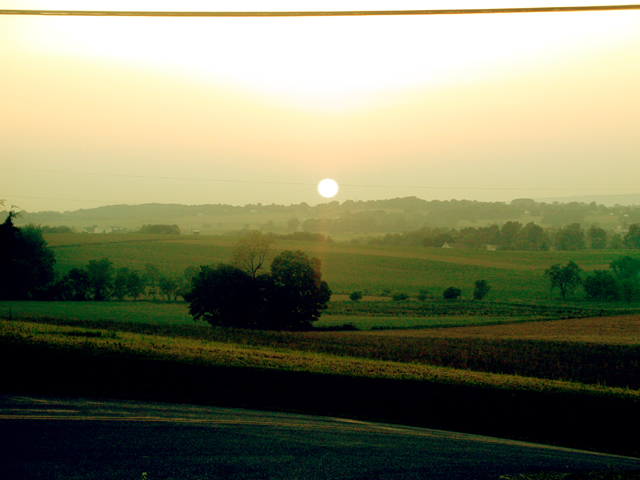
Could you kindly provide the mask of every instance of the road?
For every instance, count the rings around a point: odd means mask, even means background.
[[[423,479],[471,480],[498,479],[500,475],[544,471],[591,471],[611,469],[640,470],[640,459],[601,454],[535,444],[435,430],[325,417],[238,409],[130,401],[6,395],[0,395],[0,476],[3,480],[60,479],[168,480],[237,479]]]

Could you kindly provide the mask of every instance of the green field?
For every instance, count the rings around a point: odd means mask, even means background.
[[[287,249],[302,250],[312,256],[317,256],[322,262],[323,276],[335,294],[346,294],[358,290],[374,295],[380,295],[386,290],[392,293],[402,292],[415,297],[421,289],[427,289],[435,298],[440,298],[444,289],[450,286],[461,288],[463,298],[471,299],[474,280],[486,279],[492,287],[488,300],[504,302],[520,301],[529,302],[550,302],[558,296],[550,293],[548,280],[544,276],[544,270],[553,264],[574,261],[585,270],[606,269],[611,261],[626,252],[607,251],[555,252],[514,252],[414,247],[397,247],[350,244],[279,241],[274,246],[275,252]],[[128,267],[143,270],[145,263],[155,263],[165,273],[180,274],[186,267],[229,261],[231,249],[235,239],[230,237],[182,236],[167,237],[126,234],[109,234],[97,235],[73,234],[69,235],[48,235],[46,239],[56,255],[58,271],[63,275],[72,268],[85,265],[91,260],[107,257],[118,267]]]

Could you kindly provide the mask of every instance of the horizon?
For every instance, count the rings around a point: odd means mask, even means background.
[[[287,204],[270,202],[262,202],[239,204],[233,204],[224,202],[193,204],[173,202],[118,203],[63,210],[26,210],[17,205],[12,205],[5,202],[4,206],[0,206],[0,212],[6,213],[14,209],[17,213],[37,214],[53,212],[62,214],[71,213],[82,210],[90,210],[117,207],[138,207],[151,205],[166,206],[175,206],[194,207],[216,205],[235,207],[246,207],[255,206],[268,207],[273,206],[289,208],[305,204],[312,208],[337,202],[340,207],[350,202],[359,203],[392,201],[413,198],[427,202],[435,201],[446,202],[467,202],[511,204],[514,200],[531,200],[539,204],[552,204],[557,202],[561,205],[572,203],[578,203],[589,204],[593,202],[608,207],[620,206],[625,207],[631,207],[640,206],[640,193],[636,194],[590,195],[578,196],[539,198],[519,197],[506,201],[488,201],[468,198],[428,199],[412,195],[368,200],[346,199],[340,201],[334,198],[324,198],[324,201],[311,204],[306,202],[291,203]],[[622,197],[630,197],[629,202],[633,198],[636,203],[621,203]]]

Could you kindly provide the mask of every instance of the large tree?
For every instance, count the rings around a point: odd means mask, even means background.
[[[40,229],[30,226],[23,228],[16,227],[13,223],[13,219],[18,215],[11,211],[3,224],[0,225],[0,299],[30,299],[37,289],[43,288],[55,278],[54,270],[55,258],[53,253],[47,246]]]
[[[306,330],[319,318],[321,313],[326,307],[332,293],[325,281],[321,279],[320,262],[317,258],[311,259],[301,251],[284,251],[274,258],[269,274],[255,276],[235,266],[227,264],[220,264],[215,267],[203,265],[197,275],[193,277],[190,291],[185,294],[185,299],[190,305],[188,310],[195,320],[202,319],[215,326],[281,330]]]
[[[270,288],[267,300],[268,324],[270,328],[281,330],[302,330],[310,328],[313,322],[318,320],[323,310],[327,308],[327,304],[331,296],[331,291],[326,281],[322,280],[320,259],[314,258],[310,259],[303,251],[295,251],[285,250],[273,259],[270,269],[270,280],[267,284]]]
[[[220,264],[215,267],[209,266],[201,266],[198,274],[193,277],[190,291],[185,294],[185,300],[190,303],[189,314],[193,316],[195,320],[205,320],[213,326],[248,328],[258,328],[258,323],[262,300],[259,290],[258,282],[246,272],[234,266],[226,264]]]

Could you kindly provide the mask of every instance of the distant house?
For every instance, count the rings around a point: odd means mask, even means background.
[[[441,249],[442,248],[455,248],[453,247],[446,242],[442,245]]]

